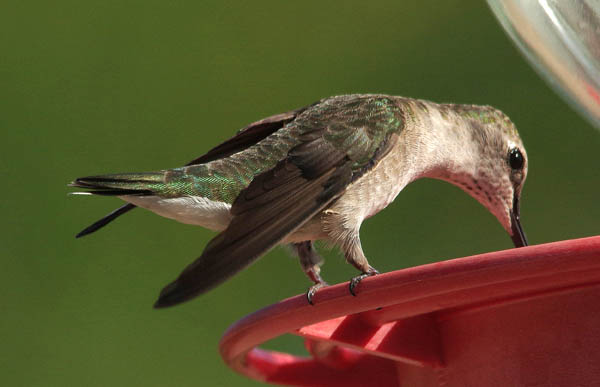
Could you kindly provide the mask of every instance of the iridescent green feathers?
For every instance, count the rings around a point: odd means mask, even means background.
[[[294,155],[288,155],[291,149],[301,144],[311,144],[314,148],[316,139],[320,139],[322,148],[320,152],[327,152],[329,148],[339,151],[353,161],[353,170],[357,170],[366,165],[373,157],[377,149],[389,133],[399,130],[402,122],[400,109],[387,98],[364,97],[360,98],[338,98],[323,101],[302,113],[293,121],[256,144],[232,156],[205,164],[185,167],[166,172],[165,179],[166,188],[159,195],[178,196],[187,195],[205,197],[212,200],[232,203],[242,190],[248,186],[254,177],[272,168],[280,161],[289,156],[297,159],[302,149],[296,149]]]
[[[291,121],[298,115],[312,105],[285,113],[274,115],[250,124],[244,128],[240,129],[236,135],[223,143],[213,148],[203,155],[187,163],[186,166],[204,164],[216,160],[228,157],[245,149],[262,140],[281,128]],[[76,239],[92,233],[105,226],[120,216],[130,211],[136,207],[133,203],[127,203],[108,214],[84,229],[76,235]],[[76,180],[72,185],[77,187],[85,178]]]
[[[522,148],[522,143],[512,124],[504,114],[494,108],[468,105],[434,104],[426,101],[382,95],[347,95],[324,99],[310,106],[259,121],[241,130],[233,137],[183,167],[155,172],[96,176],[77,179],[72,185],[87,189],[92,194],[117,196],[169,218],[221,231],[206,247],[200,257],[186,268],[175,281],[163,289],[155,306],[164,307],[181,303],[213,288],[250,264],[278,243],[303,243],[323,238],[340,244],[347,260],[364,273],[373,273],[362,251],[358,234],[360,222],[386,206],[410,180],[424,176],[440,178],[459,185],[473,181],[478,192],[469,192],[495,215],[522,246],[526,241],[518,223],[518,198],[526,171],[506,163],[507,150]],[[84,230],[79,236],[95,231],[136,206],[127,204]],[[498,182],[504,183],[503,190],[498,190]]]
[[[231,211],[233,217],[228,227],[211,241],[201,256],[184,270],[178,279],[163,289],[155,307],[163,307],[177,304],[213,288],[251,263],[341,196],[346,188],[357,178],[374,166],[392,147],[404,123],[402,105],[405,99],[376,95],[351,95],[329,98],[291,115],[284,115],[286,123],[279,128],[275,125],[268,126],[253,137],[257,142],[240,141],[240,136],[248,136],[246,130],[213,150],[213,156],[206,156],[206,163],[157,172],[100,176],[77,179],[73,185],[89,189],[94,193],[121,195],[152,195],[167,198],[198,196],[214,201],[232,204]],[[101,227],[108,222],[101,221],[96,223]],[[273,129],[271,133],[263,137],[266,131]],[[239,144],[248,144],[245,149]],[[92,226],[92,232],[99,227]],[[218,158],[220,152],[224,157]]]
[[[352,161],[352,171],[358,171],[372,161],[378,148],[383,144],[389,134],[399,131],[402,126],[402,112],[397,100],[385,96],[367,95],[350,95],[329,98],[303,109],[272,117],[277,119],[263,120],[247,128],[229,141],[209,152],[219,156],[217,150],[226,157],[215,159],[203,164],[150,173],[133,173],[87,177],[75,180],[74,186],[90,189],[90,193],[105,195],[155,195],[167,198],[186,196],[199,196],[212,200],[231,204],[243,189],[247,187],[256,176],[274,167],[280,161],[289,156],[299,160],[304,157],[304,162],[309,163],[303,150],[309,150],[312,157],[323,156],[335,151]],[[260,140],[244,149],[234,146],[239,144],[246,145],[238,137],[252,135],[256,137],[257,128],[263,130],[258,135]],[[315,157],[311,162],[315,169],[320,160]],[[288,154],[293,147],[297,147],[293,155]],[[305,173],[311,173],[307,164]],[[202,157],[193,161],[204,161]],[[277,130],[277,124],[283,126]],[[203,157],[207,160],[213,157]]]
[[[264,140],[242,152],[221,161],[228,166],[236,165],[235,173],[229,182],[230,186],[243,186],[244,178],[259,169],[250,184],[239,192],[231,208],[232,219],[228,227],[210,242],[200,258],[187,267],[175,281],[163,289],[155,307],[166,307],[185,301],[211,289],[250,264],[270,249],[340,197],[352,181],[374,166],[393,146],[402,127],[402,110],[388,98],[376,96],[346,96],[326,100],[303,113],[297,119]],[[212,172],[222,167],[218,160],[205,166]],[[268,154],[263,152],[265,146],[273,149]]]

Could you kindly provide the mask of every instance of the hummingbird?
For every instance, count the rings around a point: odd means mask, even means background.
[[[456,185],[478,201],[493,214],[511,237],[515,247],[527,246],[528,242],[520,222],[520,199],[528,168],[526,152],[515,126],[503,112],[490,106],[433,103],[425,100],[378,94],[354,94],[329,97],[302,108],[269,117],[246,126],[231,138],[182,167],[151,172],[111,174],[78,178],[69,185],[87,190],[73,194],[117,196],[127,203],[82,231],[76,237],[92,233],[135,207],[141,207],[183,223],[197,225],[219,232],[207,245],[199,258],[186,267],[178,278],[164,288],[155,304],[156,308],[172,306],[191,299],[215,287],[251,264],[275,246],[281,244],[290,245],[298,257],[302,268],[313,284],[307,291],[308,302],[312,304],[316,292],[327,284],[321,276],[322,259],[315,249],[314,242],[320,240],[340,248],[347,261],[361,273],[350,280],[349,291],[354,295],[360,280],[379,273],[368,261],[362,249],[359,233],[362,222],[386,208],[407,184],[420,178],[440,179]]]

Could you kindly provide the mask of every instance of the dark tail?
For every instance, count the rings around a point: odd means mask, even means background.
[[[137,195],[137,196],[154,194],[152,188],[159,188],[163,181],[164,177],[164,173],[160,172],[151,172],[149,173],[112,175],[84,177],[76,179],[70,186],[87,189],[86,194],[110,196]],[[107,225],[118,217],[128,212],[137,206],[129,203],[118,208],[86,228],[77,234],[76,239],[92,233]]]
[[[87,194],[111,196],[120,196],[133,195],[138,196],[153,195],[155,191],[162,189],[164,186],[164,172],[150,172],[148,173],[135,173],[95,176],[79,178],[69,185],[73,187],[83,188],[87,190],[86,192],[79,192],[79,194]]]
[[[118,217],[128,212],[136,207],[134,204],[128,203],[113,211],[91,225],[87,227],[76,235],[76,239],[85,236],[94,232],[105,226],[112,221]]]

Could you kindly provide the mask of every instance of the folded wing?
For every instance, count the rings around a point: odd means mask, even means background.
[[[193,165],[202,164],[232,155],[245,149],[253,145],[280,129],[309,107],[309,106],[289,112],[275,115],[253,123],[242,129],[233,137],[210,150],[205,154],[187,163],[186,166]],[[79,232],[76,236],[76,239],[92,233],[98,230],[122,215],[137,207],[133,204],[127,203],[118,208]]]
[[[233,204],[231,210],[233,218],[228,228],[211,240],[201,256],[184,270],[176,280],[163,289],[155,306],[159,308],[174,305],[190,299],[215,287],[253,262],[341,196],[351,182],[368,170],[392,148],[402,124],[390,124],[390,117],[381,115],[385,123],[372,121],[358,128],[354,124],[358,120],[346,119],[353,114],[360,115],[365,113],[353,103],[334,106],[326,106],[307,116],[305,122],[298,122],[300,143],[290,150],[287,158],[279,162],[274,168],[259,175],[242,191]],[[391,115],[396,118],[397,111]],[[343,120],[336,121],[341,116]]]

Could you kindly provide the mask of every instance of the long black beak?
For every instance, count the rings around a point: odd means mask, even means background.
[[[520,216],[519,199],[516,195],[513,200],[513,206],[511,214],[511,223],[512,235],[511,237],[516,248],[528,246],[528,242],[520,221]]]

